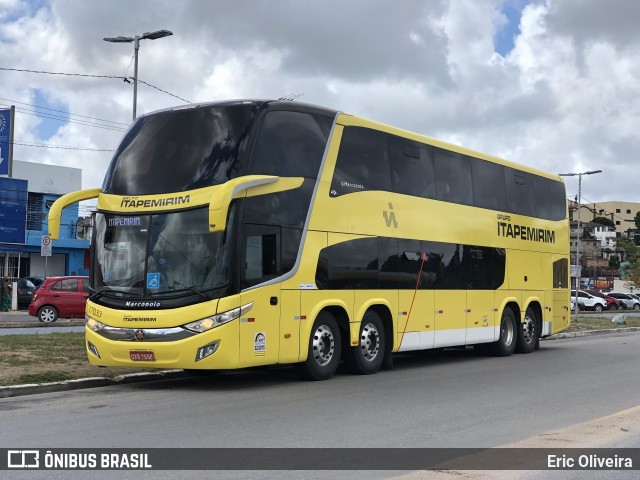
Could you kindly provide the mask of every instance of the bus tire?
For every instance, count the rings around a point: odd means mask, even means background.
[[[365,375],[376,373],[384,363],[386,341],[385,332],[382,320],[378,314],[374,310],[370,310],[365,313],[361,323],[359,335],[359,342],[357,346],[347,348],[345,352],[345,361],[348,368],[351,372],[356,374]]]
[[[341,352],[341,338],[339,326],[334,316],[327,311],[323,311],[318,316],[314,322],[309,340],[307,360],[297,365],[300,374],[304,379],[317,381],[330,379],[335,373],[340,360]]]
[[[539,323],[533,308],[529,307],[526,311],[524,321],[518,323],[518,333],[517,338],[516,351],[520,353],[530,353],[534,351],[540,333],[539,330]]]
[[[501,318],[499,339],[491,344],[491,353],[495,356],[499,356],[503,357],[510,356],[515,350],[516,342],[517,326],[516,317],[513,311],[510,307],[506,307],[503,312]]]

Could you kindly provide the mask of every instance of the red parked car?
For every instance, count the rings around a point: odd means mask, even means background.
[[[584,290],[592,295],[605,299],[607,303],[607,310],[617,310],[625,307],[621,307],[619,300],[604,293],[600,291],[591,289],[592,290]]]
[[[80,276],[67,276],[63,277],[52,277],[46,278],[39,288],[34,292],[32,300],[29,306],[29,315],[35,316],[42,322],[49,323],[54,322],[60,317],[65,318],[84,317],[86,302],[89,295],[89,284],[88,277]]]

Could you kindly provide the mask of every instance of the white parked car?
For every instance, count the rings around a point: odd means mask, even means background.
[[[606,294],[617,299],[620,303],[625,309],[629,309],[640,310],[640,301],[635,297],[625,293],[617,292],[611,292]]]
[[[607,301],[603,298],[597,297],[586,292],[582,290],[578,290],[578,308],[580,309],[593,310],[599,312],[607,309]],[[575,302],[576,293],[573,289],[571,292],[571,298],[572,302]]]

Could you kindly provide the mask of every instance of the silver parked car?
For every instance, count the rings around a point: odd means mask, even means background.
[[[640,300],[628,294],[619,292],[611,292],[606,294],[617,299],[622,307],[626,309],[640,310]]]

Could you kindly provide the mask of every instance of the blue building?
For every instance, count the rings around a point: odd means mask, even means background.
[[[13,278],[29,276],[88,275],[89,269],[89,244],[87,222],[79,216],[79,204],[74,204],[63,211],[59,240],[53,241],[52,257],[44,257],[40,256],[42,235],[47,234],[47,216],[50,207],[57,198],[64,194],[81,189],[81,169],[18,161],[14,161],[12,178],[0,177],[0,276],[8,276]]]

